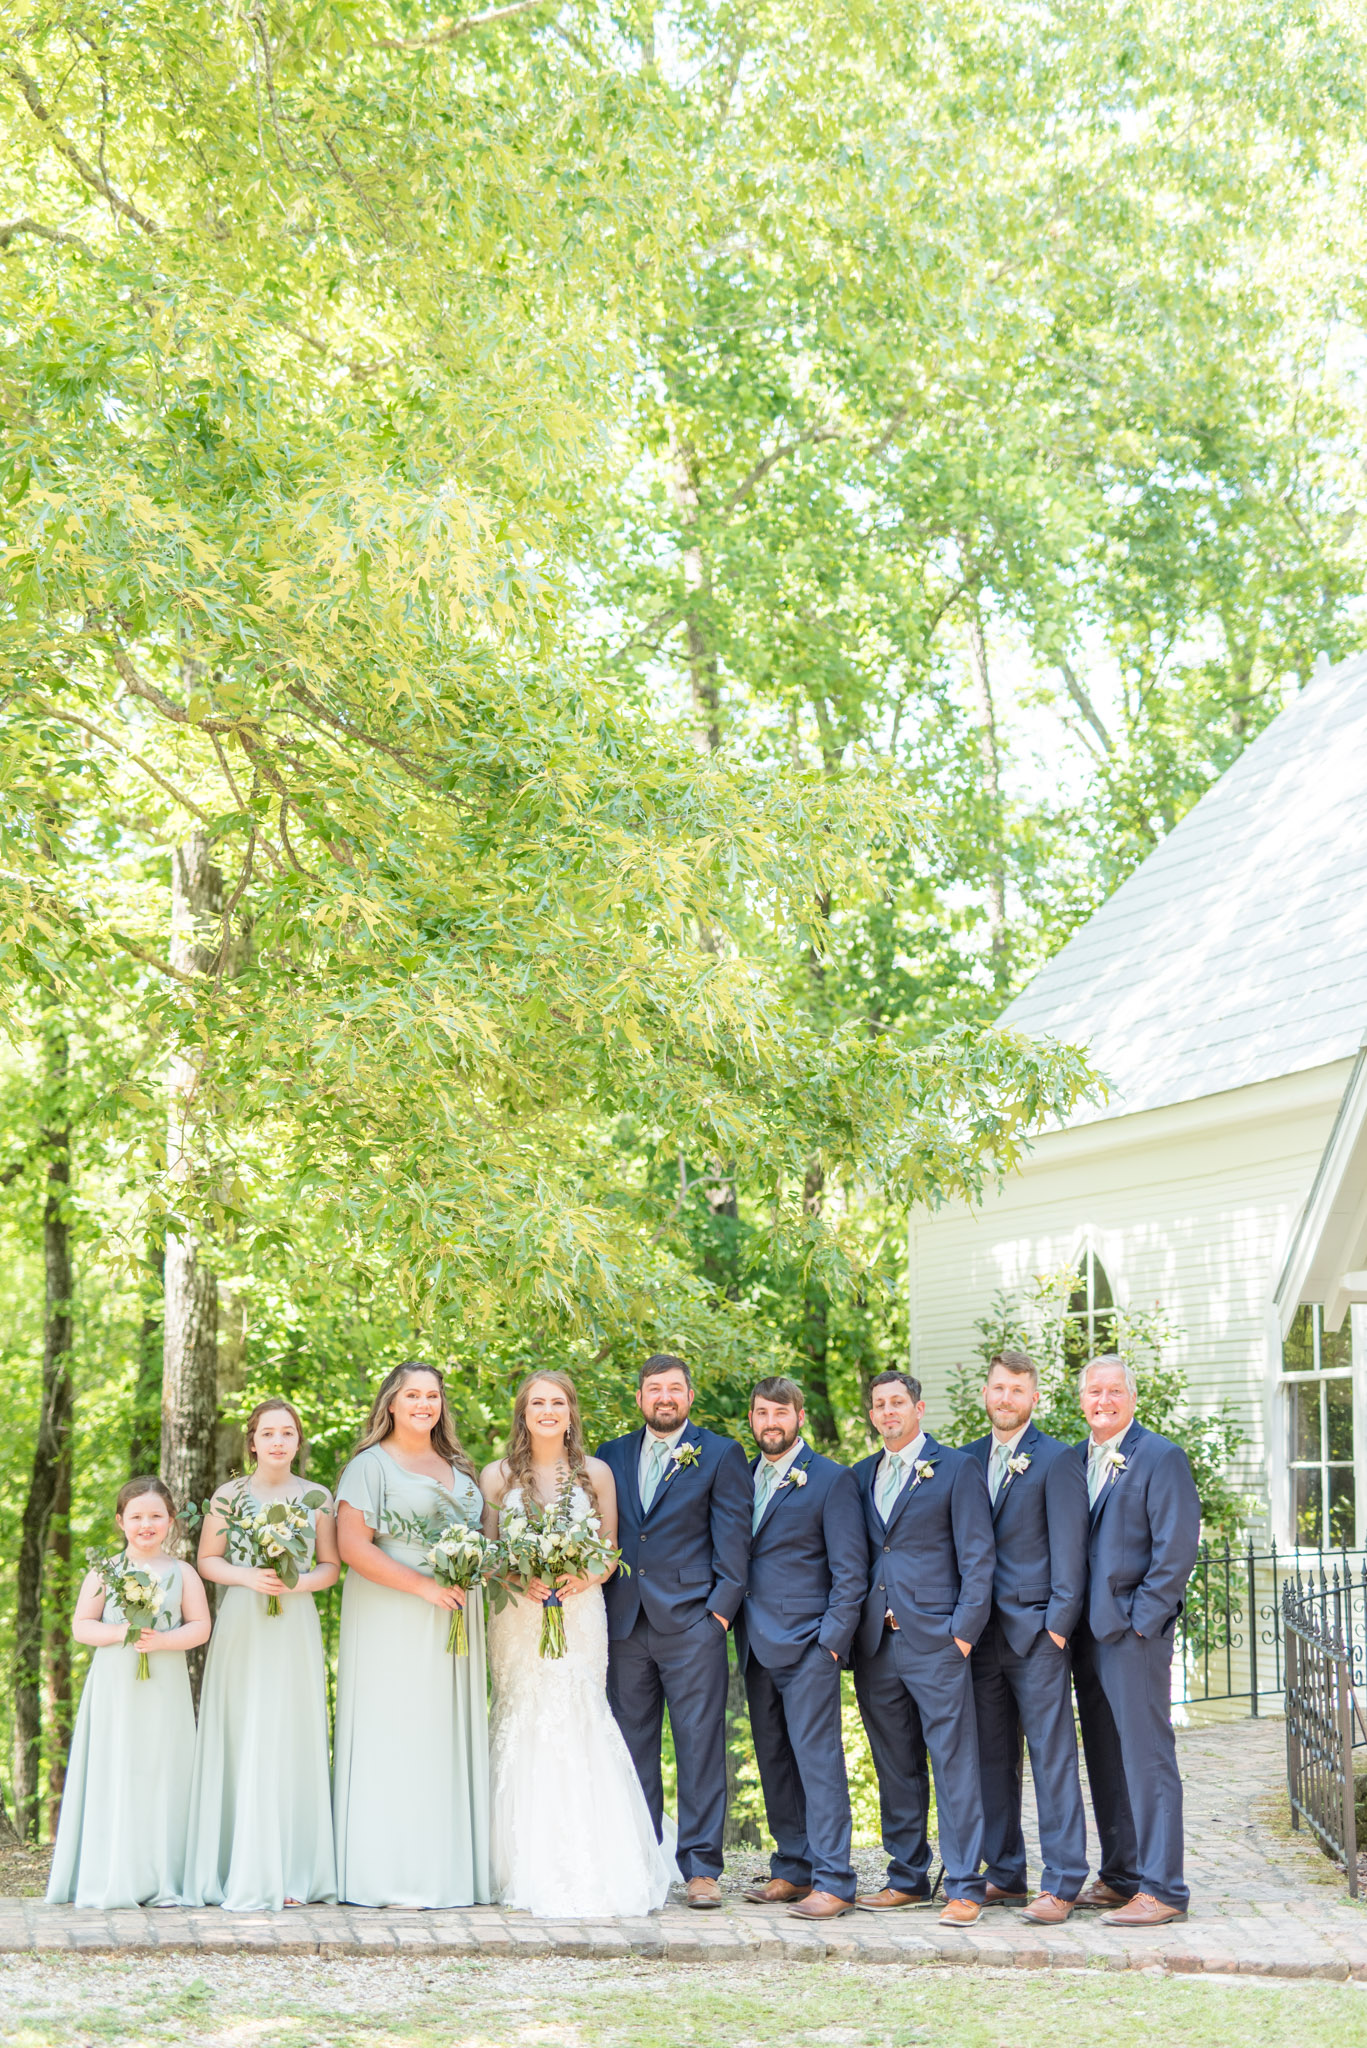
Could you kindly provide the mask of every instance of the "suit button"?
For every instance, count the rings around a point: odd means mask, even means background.
[[[885,1592],[885,1587],[881,1582],[878,1588],[880,1592]]]
[[[883,1548],[884,1554],[889,1554],[890,1546],[886,1545]]]

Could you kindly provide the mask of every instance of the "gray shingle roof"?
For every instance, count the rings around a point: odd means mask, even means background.
[[[1325,1064],[1354,1054],[1367,1026],[1367,658],[1358,657],[1314,679],[1250,746],[1141,866],[1040,972],[1004,1013],[1004,1024],[1084,1045],[1112,1085],[1109,1103],[1072,1118],[1079,1123],[1186,1101]]]

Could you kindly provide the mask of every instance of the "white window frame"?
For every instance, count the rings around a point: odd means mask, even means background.
[[[1360,1548],[1367,1523],[1367,1500],[1364,1496],[1367,1461],[1367,1392],[1364,1388],[1363,1360],[1367,1357],[1367,1324],[1362,1307],[1350,1309],[1350,1357],[1347,1366],[1294,1373],[1284,1371],[1284,1348],[1278,1343],[1277,1419],[1282,1477],[1281,1490],[1288,1543],[1292,1549],[1323,1550],[1340,1547]],[[1348,1462],[1328,1459],[1327,1407],[1321,1398],[1321,1454],[1318,1460],[1296,1460],[1292,1433],[1294,1414],[1293,1390],[1311,1385],[1322,1388],[1330,1381],[1349,1381],[1352,1388],[1351,1412],[1353,1432],[1354,1526],[1346,1546],[1331,1546],[1326,1533],[1329,1465]],[[1295,1502],[1296,1471],[1317,1465],[1324,1476],[1321,1499],[1321,1542],[1314,1545],[1299,1544]],[[1303,1303],[1297,1306],[1320,1310],[1314,1319],[1317,1358],[1320,1332],[1322,1328],[1322,1305]]]

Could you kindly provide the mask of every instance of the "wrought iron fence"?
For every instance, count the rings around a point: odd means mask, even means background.
[[[1251,1542],[1239,1548],[1202,1546],[1188,1589],[1185,1611],[1179,1621],[1174,1666],[1174,1700],[1188,1706],[1208,1702],[1245,1702],[1255,1718],[1263,1705],[1280,1705],[1286,1680],[1282,1584],[1292,1578],[1339,1620],[1357,1685],[1367,1691],[1367,1551],[1280,1550],[1274,1543],[1260,1550]]]
[[[1358,1894],[1358,1857],[1354,1747],[1367,1744],[1367,1723],[1362,1712],[1360,1687],[1364,1643],[1363,1624],[1367,1614],[1367,1577],[1321,1573],[1319,1577],[1286,1582],[1281,1602],[1288,1787],[1293,1828],[1306,1823],[1322,1845],[1345,1869],[1350,1897]]]

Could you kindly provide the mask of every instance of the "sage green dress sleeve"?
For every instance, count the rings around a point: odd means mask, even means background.
[[[149,1656],[149,1678],[137,1680],[137,1648],[116,1644],[94,1649],[73,1734],[47,1894],[47,1901],[101,1909],[181,1903],[195,1736],[194,1712],[184,1651],[158,1651]],[[171,1560],[164,1603],[167,1628],[181,1624],[182,1566]],[[101,1618],[113,1622],[124,1619],[116,1601],[107,1598]]]
[[[185,1896],[190,1904],[218,1905],[234,1911],[279,1910],[286,1900],[335,1902],[336,1890],[328,1753],[328,1729],[322,1634],[313,1594],[283,1592],[278,1616],[267,1614],[267,1596],[238,1586],[224,1588],[202,1683],[186,1863]],[[311,1570],[316,1512],[309,1510]]]
[[[488,1723],[483,1596],[477,1588],[467,1599],[468,1656],[455,1657],[446,1648],[450,1614],[415,1595],[384,1587],[348,1570],[342,1597],[334,1745],[334,1804],[338,1897],[363,1906],[458,1907],[489,1901]],[[475,1525],[483,1505],[475,1482],[457,1473],[452,1489],[405,1470],[377,1445],[357,1454],[341,1476],[336,1498],[360,1511],[385,1552],[430,1577],[419,1548],[385,1528],[389,1516],[448,1519],[452,1509]]]

